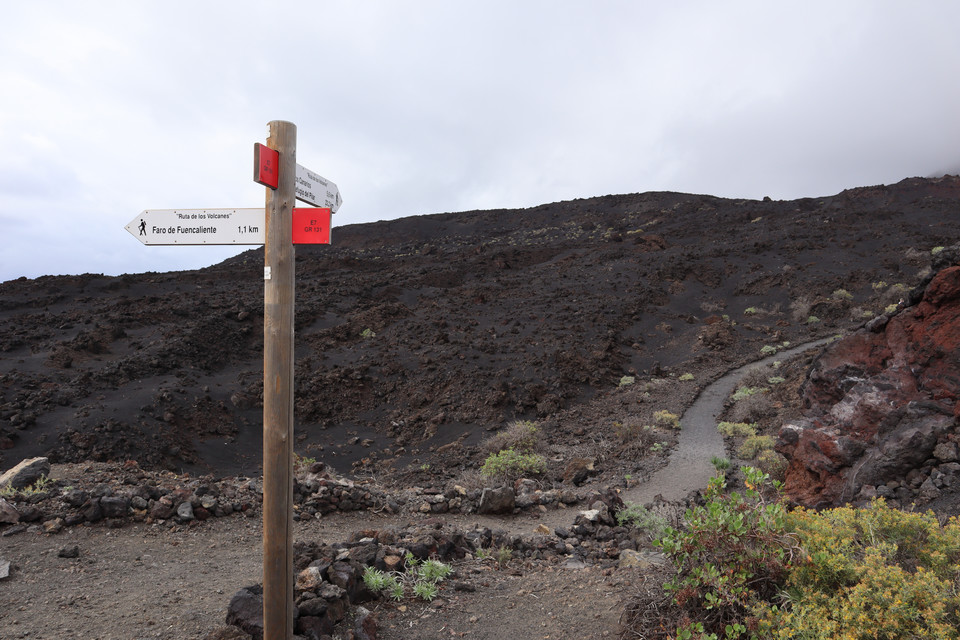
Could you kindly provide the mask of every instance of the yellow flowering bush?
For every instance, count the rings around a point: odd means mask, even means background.
[[[954,517],[942,526],[933,513],[906,513],[890,508],[880,499],[863,509],[844,507],[818,513],[797,509],[787,516],[787,528],[798,534],[803,554],[791,567],[782,605],[762,604],[757,609],[759,634],[773,639],[840,640],[894,639],[957,640],[960,604],[960,522]]]
[[[767,435],[753,435],[747,437],[738,450],[738,455],[745,460],[750,460],[756,457],[760,452],[773,449],[775,442],[774,437]]]
[[[657,425],[662,427],[666,427],[674,429],[680,429],[681,425],[679,415],[673,413],[667,410],[659,410],[654,413],[654,419]]]
[[[722,421],[717,426],[718,431],[724,436],[729,437],[744,437],[756,435],[757,423],[732,422]]]

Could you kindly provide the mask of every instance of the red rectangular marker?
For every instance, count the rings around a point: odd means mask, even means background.
[[[279,152],[259,143],[255,143],[254,181],[265,186],[275,189],[278,189],[279,165]]]
[[[331,244],[331,208],[294,208],[292,220],[292,244]]]

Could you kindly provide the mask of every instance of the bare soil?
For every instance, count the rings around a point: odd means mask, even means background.
[[[132,524],[116,530],[103,527],[71,527],[59,535],[21,534],[3,539],[0,554],[14,563],[11,577],[0,582],[0,626],[4,638],[66,639],[201,638],[224,623],[228,601],[238,589],[261,581],[262,543],[260,519],[238,516],[209,520],[197,527]],[[456,580],[474,586],[474,592],[457,592],[448,587],[434,603],[379,601],[371,606],[381,623],[381,639],[466,637],[475,638],[618,638],[618,622],[624,600],[637,576],[632,570],[605,569],[595,566],[511,562],[501,568],[474,559],[455,562]],[[397,519],[365,514],[339,514],[326,518],[295,523],[295,541],[332,542],[348,539],[350,532],[395,524]],[[519,533],[532,533],[539,523],[534,517],[506,521],[476,516],[448,516],[443,519],[469,527],[475,523],[509,529]],[[79,546],[78,558],[58,557],[61,550]]]

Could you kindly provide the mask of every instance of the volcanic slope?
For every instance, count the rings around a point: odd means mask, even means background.
[[[377,473],[386,480],[427,468],[439,476],[483,461],[482,440],[514,419],[536,420],[551,441],[574,443],[604,436],[625,420],[648,425],[656,409],[681,410],[709,380],[772,349],[832,335],[858,325],[906,295],[928,267],[931,249],[960,241],[960,178],[950,176],[847,190],[834,196],[787,201],[736,200],[675,193],[615,195],[543,205],[528,209],[436,214],[334,229],[334,245],[296,248],[296,449],[302,454],[319,458],[343,472]],[[209,268],[188,272],[44,277],[0,283],[0,467],[8,468],[26,456],[47,455],[55,462],[137,459],[141,466],[222,475],[257,474],[261,453],[262,351],[262,250],[253,250]],[[661,404],[643,401],[640,384],[634,397],[615,393],[623,377],[671,382]]]

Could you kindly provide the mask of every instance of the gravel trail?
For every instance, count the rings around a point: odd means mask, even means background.
[[[645,482],[623,493],[623,501],[642,504],[653,501],[658,494],[668,501],[682,500],[691,492],[706,487],[715,470],[710,462],[712,457],[725,457],[726,453],[722,436],[717,429],[717,417],[722,411],[725,400],[729,397],[746,374],[755,369],[767,366],[778,360],[785,360],[830,342],[834,338],[825,338],[782,351],[763,359],[732,370],[705,388],[681,417],[681,430],[678,444],[672,453],[666,466],[657,471]]]

